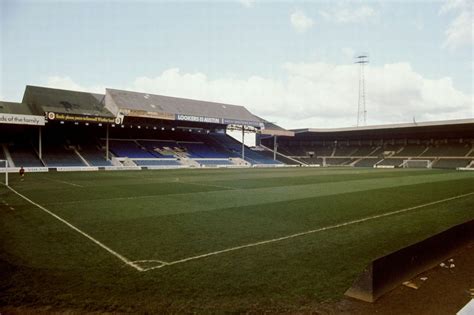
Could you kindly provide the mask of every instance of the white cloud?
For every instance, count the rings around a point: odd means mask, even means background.
[[[456,49],[460,47],[472,45],[474,41],[474,30],[473,32],[474,22],[473,5],[471,0],[446,0],[440,10],[440,14],[448,14],[452,13],[456,15],[448,27],[445,32],[445,39],[444,46],[451,49]]]
[[[314,23],[312,19],[306,16],[304,12],[300,10],[295,10],[290,16],[290,21],[294,29],[298,32],[302,33],[312,27]]]
[[[367,21],[373,18],[377,15],[377,11],[372,7],[367,5],[363,5],[358,7],[350,7],[346,5],[339,4],[330,8],[326,10],[320,10],[318,14],[325,19],[332,22],[341,24],[352,23],[356,23],[360,22]]]
[[[203,73],[185,73],[176,68],[169,69],[154,77],[138,77],[124,89],[180,97],[244,105],[253,113],[288,128],[315,127],[329,127],[352,126],[356,124],[358,88],[358,68],[354,64],[338,65],[319,62],[317,63],[287,63],[282,66],[286,74],[283,80],[255,76],[239,79],[222,78],[218,79],[211,79]],[[408,122],[415,116],[417,121],[439,120],[474,117],[472,102],[473,95],[466,94],[456,89],[449,77],[429,79],[414,71],[409,63],[393,63],[378,67],[370,65],[366,68],[368,124]],[[62,86],[81,87],[69,79],[63,80],[54,80]]]
[[[239,1],[244,7],[249,8],[253,7],[255,5],[256,1],[257,0],[239,0]]]

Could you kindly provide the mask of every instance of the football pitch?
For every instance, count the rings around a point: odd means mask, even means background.
[[[304,309],[312,304],[339,299],[357,276],[371,260],[413,243],[452,226],[474,218],[474,172],[442,171],[438,170],[281,168],[277,169],[230,169],[52,173],[28,174],[23,182],[15,173],[10,176],[10,188],[0,185],[0,306],[45,306],[92,311],[155,312],[240,312],[250,310],[290,311]]]

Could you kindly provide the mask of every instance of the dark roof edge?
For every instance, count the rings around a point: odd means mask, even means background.
[[[388,124],[384,125],[376,125],[353,127],[329,128],[312,128],[290,129],[296,133],[314,132],[315,133],[344,132],[357,131],[380,130],[391,129],[412,128],[421,127],[440,126],[453,125],[470,124],[474,124],[474,118],[469,118],[467,119],[458,119],[438,121],[417,122],[413,123]]]

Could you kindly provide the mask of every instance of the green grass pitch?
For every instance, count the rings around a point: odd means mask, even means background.
[[[0,306],[51,306],[60,309],[76,309],[90,311],[159,312],[212,312],[258,310],[288,311],[304,309],[314,303],[338,300],[370,260],[422,239],[451,226],[474,218],[474,172],[422,170],[403,170],[285,168],[281,169],[230,169],[52,173],[27,174],[25,181],[20,181],[16,173],[9,176],[12,189],[34,202],[29,202],[4,186],[0,188]],[[68,223],[59,220],[44,210],[49,211]]]

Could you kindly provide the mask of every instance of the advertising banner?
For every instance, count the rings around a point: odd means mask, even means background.
[[[43,116],[27,115],[12,114],[4,113],[0,113],[0,124],[14,124],[25,125],[44,126],[45,124],[45,119]]]
[[[91,123],[101,123],[116,124],[120,124],[121,122],[119,118],[120,117],[111,117],[91,116],[87,115],[69,114],[62,113],[48,112],[46,116],[48,120],[52,121],[56,120],[63,121],[84,122]]]

